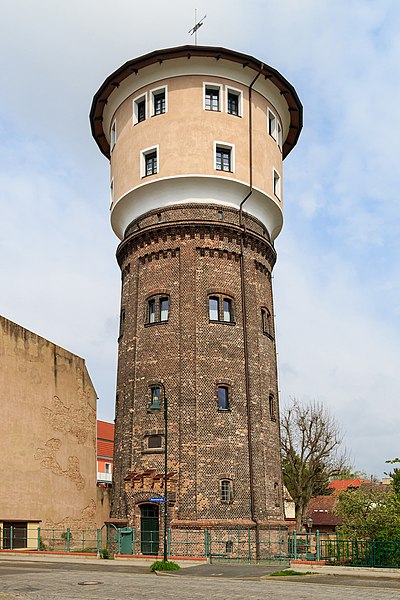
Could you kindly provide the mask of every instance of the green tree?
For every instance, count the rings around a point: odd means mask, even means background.
[[[391,476],[394,491],[399,497],[400,495],[400,468],[396,467],[394,467],[393,472],[386,473],[384,474]],[[400,458],[396,458],[394,459],[385,461],[386,463],[393,464],[400,463]]]
[[[296,530],[301,531],[304,522],[308,503],[313,496],[325,493],[329,480],[343,471],[346,462],[345,455],[341,450],[342,439],[339,426],[334,418],[324,406],[317,402],[302,404],[294,398],[290,405],[285,408],[281,417],[281,436],[283,481],[295,504]]]
[[[335,513],[342,518],[342,525],[339,530],[341,536],[348,539],[366,539],[389,540],[400,539],[400,498],[390,486],[366,484],[358,488],[353,488],[341,493],[335,508]]]

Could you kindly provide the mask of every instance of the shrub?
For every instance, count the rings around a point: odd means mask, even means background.
[[[179,570],[180,566],[176,563],[171,561],[167,561],[161,560],[162,561],[157,561],[153,563],[150,567],[150,568],[153,572],[156,571],[172,571]]]

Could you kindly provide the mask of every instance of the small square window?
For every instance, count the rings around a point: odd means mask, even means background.
[[[281,180],[280,176],[274,168],[273,173],[273,191],[275,196],[279,199],[281,199]]]
[[[133,120],[134,124],[140,123],[146,119],[146,96],[145,94],[133,100]]]
[[[268,131],[271,136],[275,139],[276,139],[276,122],[277,124],[276,116],[269,109],[268,112]]]
[[[205,90],[205,109],[212,111],[220,111],[220,87],[216,88],[206,87]]]
[[[238,116],[242,116],[242,97],[243,95],[241,91],[236,89],[227,87],[226,90],[226,109],[227,113],[233,115]]]
[[[116,121],[114,121],[111,127],[110,144],[110,151],[112,151],[116,143]]]
[[[224,386],[218,386],[217,390],[218,402],[218,409],[221,410],[229,410],[229,396],[228,387]]]
[[[149,435],[147,439],[147,445],[148,449],[158,449],[162,448],[162,439],[160,435]]]
[[[271,393],[269,395],[269,408],[270,418],[272,421],[276,421],[275,406],[275,400],[274,395],[275,394]]]
[[[146,154],[145,159],[145,166],[146,166],[145,170],[146,176],[152,175],[157,173],[157,155],[156,151]]]
[[[216,170],[227,172],[232,172],[231,148],[217,146],[215,154],[215,166]]]
[[[112,179],[110,183],[110,201],[111,205],[110,208],[111,208],[114,201],[114,179]]]
[[[282,128],[279,122],[278,121],[277,128],[277,140],[278,146],[282,151]]]
[[[163,114],[167,112],[167,85],[165,87],[150,91],[152,104],[151,111],[152,116]]]
[[[262,329],[264,334],[266,334],[270,336],[272,336],[272,319],[270,311],[266,308],[262,308],[261,311]]]
[[[160,409],[161,407],[161,388],[158,386],[153,386],[150,388],[151,392],[151,403],[150,408],[153,409]]]
[[[230,114],[238,116],[239,114],[239,95],[228,91],[227,107],[227,112]]]

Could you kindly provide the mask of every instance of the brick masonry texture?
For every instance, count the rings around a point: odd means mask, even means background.
[[[244,228],[240,227],[238,210],[213,205],[186,205],[147,213],[131,224],[116,253],[122,274],[121,315],[116,411],[114,482],[111,516],[116,519],[126,519],[131,526],[139,527],[139,505],[156,493],[163,495],[163,451],[147,452],[146,439],[148,435],[162,435],[164,430],[163,410],[151,410],[150,386],[163,380],[168,400],[168,466],[171,478],[170,489],[169,518],[171,526],[182,524],[194,526],[223,523],[239,524],[252,523],[252,516],[262,524],[280,523],[283,518],[276,355],[273,327],[270,335],[264,334],[261,319],[261,307],[267,308],[273,316],[271,273],[276,257],[275,252],[261,223],[244,213]],[[233,323],[210,322],[208,308],[209,295],[233,298]],[[149,324],[147,310],[149,297],[169,296],[169,321]],[[246,373],[241,284],[241,237],[243,247],[249,387],[249,398],[246,397]],[[227,386],[230,393],[229,411],[217,410],[217,385]],[[220,482],[224,478],[233,482],[233,502],[225,503],[220,500]],[[250,468],[252,463],[254,504],[253,516],[251,512]],[[272,393],[276,419],[271,418],[269,398]],[[144,474],[133,486],[128,474]]]

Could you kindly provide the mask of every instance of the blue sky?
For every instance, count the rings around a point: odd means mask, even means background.
[[[285,161],[284,181],[285,225],[276,245],[279,257],[274,273],[275,305],[282,404],[294,396],[305,401],[314,399],[324,402],[339,422],[354,467],[381,476],[385,460],[399,455],[400,246],[399,241],[399,122],[400,6],[397,0],[278,0],[221,1],[217,4],[208,0],[196,7],[198,16],[208,15],[199,33],[199,43],[222,46],[251,54],[279,70],[296,88],[304,107],[304,128],[297,146]],[[187,33],[193,23],[195,5],[189,2],[153,0],[151,7],[125,0],[16,1],[0,0],[0,64],[3,82],[0,97],[0,160],[1,210],[0,257],[2,280],[0,314],[84,357],[99,396],[98,418],[113,420],[120,276],[115,259],[117,240],[108,225],[109,166],[91,138],[88,115],[92,97],[106,76],[126,61],[154,49],[193,42]]]

